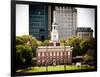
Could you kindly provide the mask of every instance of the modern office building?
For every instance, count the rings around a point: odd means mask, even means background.
[[[77,11],[74,7],[70,7],[66,6],[67,7],[63,6],[53,6],[53,7],[49,5],[43,4],[39,5],[35,4],[33,5],[29,5],[29,34],[35,37],[40,40],[42,40],[42,41],[51,37],[50,34],[50,32],[52,28],[52,26],[50,26],[54,23],[52,21],[54,17],[54,11],[55,13],[55,20],[58,26],[57,28],[58,30],[59,35],[59,39],[66,39],[74,35],[76,35],[77,19]]]
[[[77,36],[81,38],[87,38],[85,39],[93,37],[93,30],[89,27],[78,27],[77,30]]]
[[[39,66],[44,65],[56,65],[67,64],[71,64],[72,62],[72,47],[68,46],[63,47],[65,46],[42,46],[37,48],[36,57],[36,61],[37,65],[41,65]]]
[[[49,36],[50,38],[49,33],[49,25],[51,25],[50,22],[51,24],[50,20],[51,21],[50,19],[51,15],[50,17],[50,12],[48,11],[51,11],[50,6],[49,6],[46,4],[36,4],[32,5],[29,5],[29,34],[33,36],[42,41],[45,41],[43,40],[48,39]]]
[[[61,6],[55,6],[55,9],[53,11],[53,17],[55,12],[55,20],[58,26],[57,28],[58,30],[59,35],[59,39],[67,39],[72,36],[76,35],[77,23],[77,9],[75,9],[75,7]]]

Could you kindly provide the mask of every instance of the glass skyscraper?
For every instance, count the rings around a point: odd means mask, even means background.
[[[37,4],[39,5],[35,4],[34,5],[30,5],[29,8],[29,34],[33,36],[34,37],[35,37],[40,40],[43,41],[48,38],[48,5],[44,4],[39,4],[41,5]]]
[[[39,4],[33,3],[35,4],[29,5],[29,34],[33,36],[33,37],[37,37],[35,38],[42,41],[49,39],[51,36],[50,37],[50,32],[52,28],[51,26],[53,22],[53,16],[54,16],[53,12],[55,11],[55,19],[58,26],[57,28],[59,35],[59,39],[68,39],[69,37],[74,36],[76,35],[77,21],[77,9],[75,7],[61,6],[57,6],[51,5],[53,6],[43,3],[44,4]]]

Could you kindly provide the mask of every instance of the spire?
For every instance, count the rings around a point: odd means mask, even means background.
[[[57,12],[53,11],[53,24],[51,25],[57,25],[56,20],[56,13]]]
[[[53,22],[57,21],[55,19],[56,12],[54,11],[53,11],[53,16],[54,14],[53,21]]]
[[[53,14],[53,21],[51,34],[51,41],[52,41],[54,46],[55,46],[55,42],[58,42],[58,34],[56,21],[56,11],[54,9]]]

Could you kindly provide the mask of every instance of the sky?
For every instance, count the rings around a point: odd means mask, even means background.
[[[16,4],[16,35],[20,36],[23,35],[29,34],[29,5],[21,4]]]
[[[95,33],[95,10],[92,8],[77,8],[78,13],[77,14],[78,19],[77,24],[78,27],[91,27],[91,30],[92,28],[94,32],[93,33],[93,37],[95,35],[94,31]]]

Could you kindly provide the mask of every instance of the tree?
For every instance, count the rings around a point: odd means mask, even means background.
[[[36,49],[38,46],[37,40],[38,41],[35,37],[33,37],[30,35],[24,35],[22,36],[16,36],[16,45],[29,45],[32,49],[32,51],[35,57],[36,51]]]
[[[82,39],[81,39],[78,37],[73,36],[75,37],[71,37],[66,41],[66,45],[72,46],[73,48],[73,54],[71,55],[76,56],[82,55],[81,54],[81,49],[80,44]]]
[[[83,61],[87,64],[92,64],[93,66],[94,60],[94,56],[93,55],[85,54],[83,58]]]
[[[96,43],[94,38],[90,38],[86,40],[84,40],[80,43],[80,47],[81,47],[84,53],[85,53],[89,50],[92,49],[90,50],[95,50]]]
[[[16,66],[17,68],[21,67],[22,68],[31,66],[32,62],[32,58],[35,57],[36,57],[36,49],[38,46],[37,39],[36,38],[29,35],[25,35],[21,36],[16,36]]]
[[[24,64],[26,68],[27,67],[28,67],[32,65],[32,48],[27,45],[17,45],[16,48],[16,65],[19,69],[19,67],[23,67]]]
[[[83,40],[80,44],[80,46],[82,50],[83,54],[85,54],[90,50],[95,50],[96,42],[94,38],[90,38],[86,40]],[[91,51],[91,53],[92,53],[92,52]]]
[[[77,37],[76,38],[75,36],[70,38],[66,41],[66,45],[72,46],[73,48],[73,56],[77,56],[86,54],[87,51],[91,49],[91,50],[95,50],[96,43],[94,38],[84,39]]]
[[[64,46],[64,43],[66,46],[66,40],[62,39],[60,41],[60,45],[63,46]]]
[[[23,45],[28,44],[28,41],[30,45],[36,47],[38,46],[37,41],[37,39],[36,38],[31,36],[32,35],[25,35],[21,36],[16,36],[16,45]]]
[[[16,45],[24,45],[24,41],[23,38],[19,37],[21,36],[16,36]]]
[[[39,46],[43,45],[42,44],[42,41],[37,40],[38,47]]]
[[[46,41],[42,42],[42,46],[47,46],[49,44],[49,40],[44,40]]]

